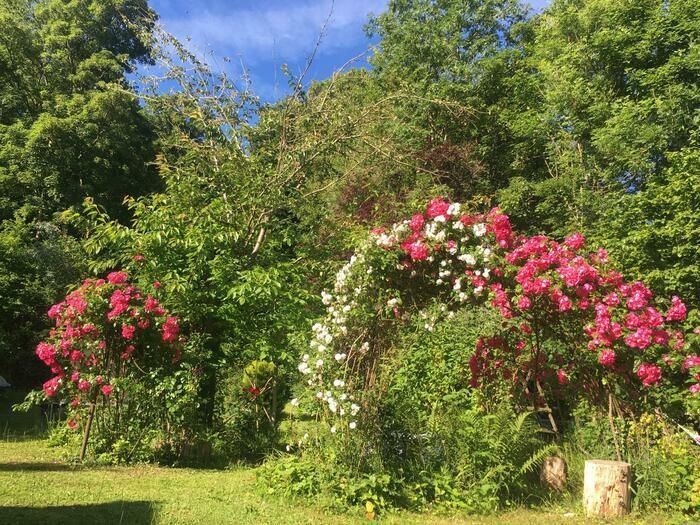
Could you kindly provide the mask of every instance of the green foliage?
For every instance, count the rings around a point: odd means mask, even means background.
[[[426,333],[423,317],[419,315],[403,333],[396,350],[396,355],[385,363],[386,397],[382,404],[403,428],[430,428],[433,417],[457,407],[470,406],[473,393],[469,385],[469,360],[480,336],[494,329],[500,329],[502,319],[492,308],[459,309],[451,320],[437,324],[433,332]],[[484,401],[499,405],[499,398]]]
[[[76,281],[84,269],[80,246],[67,232],[65,226],[48,222],[28,224],[21,220],[4,221],[0,229],[0,295],[3,299],[0,303],[0,371],[15,386],[35,386],[35,378],[45,376],[44,365],[30,353],[48,329],[46,314],[49,305],[53,304],[69,285]]]
[[[138,63],[150,62],[150,49],[129,27],[133,24],[148,32],[153,16],[145,0],[40,0],[9,0],[0,5],[0,235],[3,255],[0,264],[0,294],[4,300],[0,333],[0,364],[13,383],[33,386],[40,377],[34,368],[17,367],[18,356],[28,356],[41,333],[48,328],[39,316],[64,294],[67,284],[84,272],[83,255],[74,239],[78,234],[53,215],[91,196],[121,221],[129,216],[121,201],[127,195],[140,195],[159,187],[150,163],[154,157],[153,130],[142,109],[129,91],[125,75],[132,72]]]
[[[366,458],[363,466],[349,465],[344,459],[348,452],[335,447],[364,447],[365,451],[351,449],[367,456],[367,448],[373,446],[366,442],[336,444],[326,441],[303,447],[301,456],[285,456],[270,460],[262,467],[260,478],[271,492],[280,491],[291,496],[316,497],[341,509],[358,506],[366,508],[369,502],[376,513],[398,508],[414,508],[463,509],[471,513],[488,513],[522,503],[526,496],[536,492],[534,472],[544,458],[559,450],[554,444],[547,445],[537,435],[537,427],[527,413],[515,417],[509,408],[487,416],[479,409],[462,409],[440,415],[429,432],[402,435],[395,431],[382,437],[385,441],[380,458],[369,449],[374,458]]]
[[[613,414],[612,428],[608,415],[600,413],[585,403],[581,403],[574,412],[574,424],[566,434],[565,442],[562,447],[569,466],[569,488],[574,494],[582,489],[585,459],[618,459],[618,450],[622,460],[631,463],[633,471],[632,488],[634,509],[643,512],[659,509],[669,512],[697,515],[700,510],[698,503],[698,488],[700,484],[700,450],[690,437],[673,423],[657,414],[645,413],[636,418]]]
[[[152,130],[139,106],[127,90],[125,74],[132,71],[136,63],[150,61],[149,50],[128,25],[150,26],[152,14],[143,0],[76,1],[44,0],[37,2],[16,0],[0,9],[0,31],[3,35],[0,51],[0,81],[4,94],[0,123],[0,219],[7,219],[18,213],[29,219],[50,219],[53,213],[79,203],[90,194],[119,217],[126,217],[120,202],[126,194],[137,195],[156,187],[152,171],[147,165],[154,155]]]
[[[477,197],[488,202],[493,191],[507,183],[512,163],[526,174],[542,165],[542,159],[524,159],[522,153],[539,140],[531,137],[521,138],[522,132],[512,120],[520,112],[528,111],[532,100],[540,98],[523,66],[523,47],[531,38],[531,32],[525,25],[527,10],[521,3],[511,0],[490,0],[476,3],[465,0],[444,1],[426,0],[411,2],[397,0],[389,3],[387,11],[371,20],[367,31],[381,38],[379,49],[372,59],[376,76],[390,89],[405,88],[413,95],[397,102],[398,113],[421,130],[422,142],[415,153],[422,163],[451,189],[452,196],[462,201]]]
[[[651,177],[642,190],[636,193],[620,195],[616,204],[606,216],[605,227],[598,235],[602,242],[611,247],[611,253],[630,274],[646,280],[653,289],[668,296],[675,294],[684,298],[690,306],[699,307],[697,290],[700,279],[700,261],[697,256],[700,251],[700,198],[696,189],[700,186],[700,153],[697,147],[691,146],[668,155],[668,166],[662,175]]]
[[[425,319],[419,315],[399,334],[393,349],[384,356],[377,370],[370,406],[376,405],[376,414],[359,429],[334,439],[315,428],[307,431],[315,437],[300,440],[300,458],[272,461],[262,472],[272,487],[298,486],[300,495],[317,484],[308,480],[323,480],[324,489],[309,494],[332,500],[339,507],[371,505],[373,513],[392,508],[460,508],[472,512],[490,512],[519,503],[536,491],[533,474],[544,458],[558,449],[545,439],[531,414],[515,414],[505,393],[486,399],[469,386],[468,361],[482,331],[501,326],[501,319],[487,308],[463,309],[427,333],[424,328]]]

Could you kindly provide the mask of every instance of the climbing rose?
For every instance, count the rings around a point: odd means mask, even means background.
[[[48,397],[52,397],[56,394],[60,384],[59,381],[59,377],[54,377],[46,381],[43,385],[43,389]]]
[[[450,206],[449,202],[445,200],[440,198],[436,198],[429,203],[426,211],[426,215],[430,218],[434,218],[440,216],[446,216]]]
[[[48,312],[48,316],[50,319],[54,319],[60,316],[64,303],[59,303],[51,306]]]
[[[423,227],[425,220],[423,214],[414,214],[409,222],[409,226],[414,233],[420,232]]]
[[[150,295],[149,294],[144,302],[144,307],[147,312],[150,312],[155,310],[159,305],[158,301]]]
[[[122,284],[128,281],[128,275],[124,272],[118,271],[120,272],[113,272],[107,275],[107,281],[111,284]]]
[[[648,363],[643,363],[639,365],[637,371],[637,375],[642,382],[646,386],[650,386],[659,382],[661,378],[662,374],[661,370],[658,366]]]
[[[598,355],[598,360],[601,365],[608,368],[612,368],[615,363],[615,352],[610,350],[604,350]]]
[[[174,342],[177,338],[179,332],[179,328],[178,323],[176,317],[172,316],[168,317],[163,325],[163,333],[162,337],[163,341],[170,342]]]
[[[120,355],[121,359],[125,360],[130,358],[130,356],[134,353],[135,349],[134,345],[127,345],[124,350]]]
[[[429,254],[427,247],[421,241],[417,241],[408,245],[408,252],[411,258],[415,261],[419,260],[423,260],[427,258]]]
[[[683,371],[696,367],[700,367],[700,356],[694,355],[690,355],[688,356],[687,356],[683,363],[682,368]]]
[[[557,372],[557,377],[559,384],[560,384],[564,385],[568,383],[568,377],[566,373],[563,369],[558,369]]]
[[[532,305],[532,301],[526,296],[523,296],[518,299],[518,303],[517,304],[519,309],[525,310],[530,309]]]
[[[122,325],[121,333],[123,338],[129,340],[131,340],[135,334],[136,328],[135,326],[127,325]]]
[[[575,233],[565,239],[564,244],[570,248],[574,250],[578,250],[578,249],[582,248],[585,243],[585,237],[580,233]]]
[[[631,287],[625,287],[625,290],[630,289],[630,296],[627,301],[627,307],[631,310],[639,310],[647,306],[648,303],[652,296],[651,291],[638,281],[631,285]]]
[[[40,342],[36,349],[36,354],[46,365],[51,366],[55,361],[55,348],[51,345],[44,342]]]
[[[113,387],[110,385],[103,385],[101,388],[101,393],[102,391],[103,395],[108,396],[112,393]]]
[[[666,320],[671,321],[681,321],[685,320],[687,311],[686,307],[679,297],[673,295],[672,300],[672,304],[666,316]]]

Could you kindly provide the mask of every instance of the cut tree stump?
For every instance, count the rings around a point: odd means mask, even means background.
[[[630,486],[631,474],[631,465],[627,462],[599,460],[590,460],[585,462],[584,477],[583,503],[586,515],[606,518],[625,515],[630,512],[631,494]]]
[[[567,476],[567,467],[566,462],[563,458],[555,456],[551,456],[544,459],[540,472],[540,480],[543,486],[552,491],[560,492],[564,490],[566,486]]]

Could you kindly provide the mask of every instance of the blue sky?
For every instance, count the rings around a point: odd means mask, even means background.
[[[360,67],[365,64],[366,53],[372,43],[362,31],[370,13],[380,14],[384,9],[388,0],[257,0],[150,0],[151,5],[159,14],[166,29],[188,45],[191,50],[208,57],[208,62],[228,70],[234,75],[240,75],[242,63],[250,75],[254,91],[265,100],[274,100],[285,94],[287,83],[279,68],[285,63],[297,75],[304,67],[307,58],[314,47],[324,23],[328,19],[327,31],[315,58],[308,80],[325,78],[358,55],[365,54],[349,66]],[[550,0],[530,0],[530,4],[540,10]],[[224,62],[226,56],[231,62]]]

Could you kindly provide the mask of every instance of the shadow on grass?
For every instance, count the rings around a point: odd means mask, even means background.
[[[51,471],[64,471],[79,470],[79,467],[66,464],[42,462],[13,462],[11,463],[0,463],[0,472],[28,471],[32,472]]]
[[[155,507],[153,503],[148,501],[115,501],[106,503],[87,505],[76,505],[41,507],[22,507],[0,506],[0,516],[2,516],[2,523],[17,525],[41,524],[62,525],[115,525],[119,524],[128,525],[149,525],[154,522],[155,512]]]

